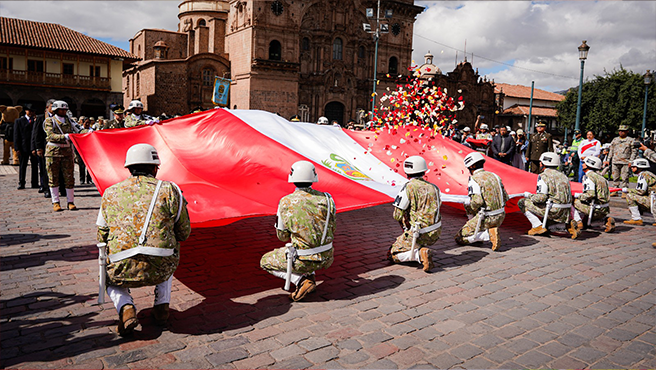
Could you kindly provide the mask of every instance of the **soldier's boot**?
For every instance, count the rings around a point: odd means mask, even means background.
[[[154,306],[152,311],[152,315],[157,325],[165,325],[169,317],[169,304],[167,303],[162,303],[164,304],[159,304]]]
[[[427,248],[424,247],[419,250],[420,259],[423,266],[423,270],[424,272],[428,272],[434,268],[433,256],[432,253],[431,249]]]
[[[463,237],[460,232],[455,236],[455,242],[459,245],[464,246],[469,244],[469,240],[468,242],[467,238]]]
[[[138,323],[135,306],[131,304],[125,304],[121,309],[119,316],[118,333],[123,337],[129,336],[133,334],[134,329],[137,327]]]
[[[577,226],[579,230],[583,230],[585,227],[585,223],[584,225],[583,221],[578,221],[577,224]]]
[[[625,220],[624,222],[625,224],[642,226],[644,224],[643,223],[638,206],[629,206],[628,208],[631,214],[631,220]]]
[[[548,230],[545,228],[541,226],[536,227],[532,228],[528,231],[528,234],[529,236],[544,235],[548,234]]]
[[[622,193],[622,194],[621,198],[624,199],[626,199],[626,193]]]
[[[294,301],[299,301],[304,298],[308,294],[314,292],[316,289],[316,284],[314,274],[310,274],[302,277],[302,278],[298,283],[294,292],[289,295],[290,299]]]
[[[59,203],[53,203],[53,211],[56,212],[62,211],[62,208]]]
[[[69,210],[73,211],[78,210],[74,203],[68,203],[68,210]]]
[[[651,245],[653,246],[651,247],[656,248],[656,242]]]
[[[497,251],[501,245],[501,241],[498,229],[497,227],[493,228],[489,229],[490,240],[492,243],[492,249],[493,251]]]
[[[607,233],[610,233],[614,231],[615,229],[615,222],[614,218],[610,217],[607,217],[605,221],[605,230],[603,230]]]
[[[576,239],[580,236],[581,232],[581,229],[579,229],[578,222],[572,220],[569,222],[569,226],[567,229],[570,234],[572,239]]]
[[[389,262],[394,263],[396,262],[393,257],[392,252],[393,245],[392,247],[391,245],[387,252],[386,258]]]

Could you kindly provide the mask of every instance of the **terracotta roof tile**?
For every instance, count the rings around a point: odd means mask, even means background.
[[[524,86],[520,85],[514,85],[502,83],[496,83],[495,89],[495,93],[500,93],[502,88],[505,95],[509,97],[523,98],[530,99],[531,95],[531,87]],[[565,96],[558,94],[538,89],[534,89],[533,98],[539,100],[560,101],[565,99]]]
[[[0,17],[0,45],[35,48],[107,56],[138,60],[138,57],[122,49],[93,38],[58,24],[38,22],[12,18]]]
[[[519,105],[514,105],[504,110],[502,114],[507,115],[529,115],[529,106]],[[536,116],[551,117],[557,117],[557,110],[554,108],[535,107],[535,105],[532,109],[532,115]]]

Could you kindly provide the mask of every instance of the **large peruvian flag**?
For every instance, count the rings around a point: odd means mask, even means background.
[[[279,199],[293,191],[294,186],[286,181],[291,165],[298,160],[310,160],[318,170],[319,182],[313,188],[331,193],[339,212],[390,203],[406,181],[402,168],[402,161],[410,155],[422,155],[430,165],[427,179],[439,187],[446,204],[457,205],[467,199],[467,183],[469,174],[462,161],[470,149],[425,129],[412,126],[377,131],[356,132],[330,126],[320,126],[308,123],[292,123],[276,115],[261,111],[215,109],[170,120],[151,126],[101,131],[71,136],[101,193],[108,187],[129,177],[129,171],[123,167],[127,149],[136,143],[149,143],[157,149],[162,163],[157,178],[176,182],[184,192],[193,227],[221,226],[244,218],[276,214]],[[509,194],[516,197],[535,189],[537,176],[489,159],[485,168],[500,175]],[[572,184],[573,191],[580,191],[580,184]],[[516,210],[515,202],[511,202],[508,211]]]

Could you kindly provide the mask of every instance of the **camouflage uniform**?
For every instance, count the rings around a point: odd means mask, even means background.
[[[578,198],[574,200],[574,208],[585,215],[589,215],[591,201],[596,205],[608,204],[610,196],[608,182],[602,175],[595,171],[590,170],[583,176],[583,191]],[[597,220],[604,219],[610,212],[610,207],[603,207],[594,209],[592,220]]]
[[[132,113],[127,113],[123,121],[124,127],[134,127],[143,125],[147,125],[148,123],[144,114],[137,116]]]
[[[654,150],[647,148],[644,152],[644,157],[650,161],[656,163],[656,153]]]
[[[120,122],[115,119],[111,119],[113,120],[105,121],[105,124],[100,129],[102,130],[107,129],[124,128],[124,120],[120,121]]]
[[[630,164],[637,156],[637,151],[632,145],[635,140],[628,136],[624,138],[616,137],[611,141],[611,143],[608,156],[606,161],[611,162],[611,176],[612,180],[610,184],[613,187],[628,187],[628,180],[630,176]]]
[[[178,265],[180,256],[180,242],[187,239],[191,231],[190,222],[185,200],[177,185],[163,180],[147,230],[144,246],[159,248],[174,249],[174,253],[168,257],[152,256],[140,254],[107,265],[107,285],[127,288],[158,285],[171,277]],[[103,195],[98,222],[98,241],[107,243],[109,256],[138,246],[139,239],[158,180],[150,176],[132,176],[127,179],[108,188]]]
[[[547,202],[550,198],[554,204],[571,204],[572,200],[571,187],[568,179],[563,173],[551,168],[547,168],[538,177],[536,194],[532,194],[527,198],[523,198],[519,200],[518,205],[522,212],[529,212],[541,218],[544,216]],[[552,207],[548,216],[548,220],[557,223],[564,223],[569,220],[571,207],[565,208],[558,208]]]
[[[280,199],[277,215],[276,230],[278,239],[284,242],[291,240],[293,247],[299,250],[316,248],[333,242],[335,225],[335,204],[329,194],[308,188],[298,188],[292,193]],[[299,256],[293,261],[292,273],[302,275],[311,273],[321,268],[326,269],[333,263],[333,248],[326,251],[306,256]],[[270,273],[278,271],[283,272],[287,271],[286,247],[276,249],[263,255],[260,262],[260,266]],[[327,216],[329,220],[325,238],[322,242]]]
[[[649,171],[644,170],[639,173],[636,189],[629,189],[629,190],[626,196],[627,202],[629,207],[637,207],[642,211],[653,213],[656,209],[652,210],[651,200],[652,201],[651,195],[656,193],[656,175]]]
[[[540,168],[540,156],[545,152],[553,152],[553,142],[551,134],[550,134],[545,131],[541,133],[535,133],[531,135],[528,144],[526,151],[526,155],[530,163],[529,171],[533,173],[538,173]]]
[[[391,258],[396,264],[400,262],[397,256],[399,253],[411,251],[413,236],[409,229],[417,223],[419,228],[425,228],[441,222],[441,217],[440,212],[441,202],[438,187],[422,178],[412,178],[403,187],[393,204],[395,206],[393,215],[394,219],[400,222],[405,230],[396,240],[390,250]],[[442,227],[436,229],[419,235],[416,241],[415,250],[435,244],[441,235]],[[404,209],[398,208],[402,206],[404,196],[409,201],[409,205]]]
[[[502,214],[488,216],[482,216],[479,211],[484,210],[488,212],[503,209],[509,197],[501,180],[496,174],[480,169],[476,169],[470,178],[468,188],[470,200],[470,204],[464,207],[468,215],[473,216],[461,229],[455,236],[456,241],[462,244],[468,244],[467,238],[474,235],[480,218],[484,217],[479,232],[492,228],[500,227],[505,218],[505,210]]]
[[[66,139],[65,134],[70,134],[78,132],[76,126],[70,121],[68,117],[64,117],[64,122],[61,122],[56,115],[54,115],[45,119],[44,125],[44,129],[46,133],[46,139],[47,143],[45,152],[46,166],[49,182],[49,187],[54,188],[59,187],[59,179],[60,167],[63,173],[65,185],[66,189],[74,189],[74,156],[72,144]],[[78,133],[85,133],[89,131],[83,129]]]

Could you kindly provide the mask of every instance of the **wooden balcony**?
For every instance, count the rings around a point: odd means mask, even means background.
[[[97,77],[74,75],[70,75],[57,73],[41,72],[18,70],[10,70],[0,69],[0,82],[43,86],[54,87],[66,87],[111,91],[111,82],[110,78],[102,77]]]

